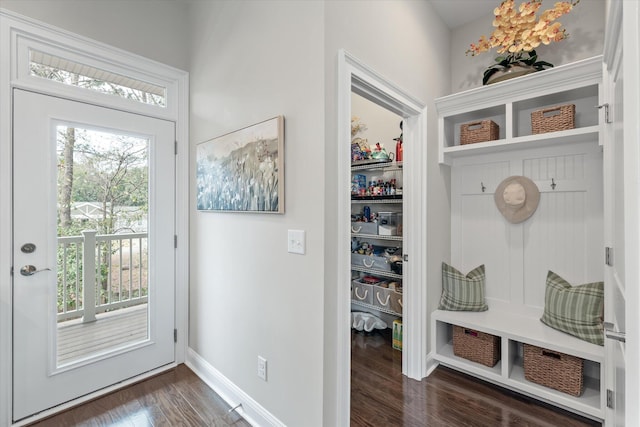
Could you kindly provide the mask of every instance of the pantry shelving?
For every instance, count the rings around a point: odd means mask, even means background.
[[[351,269],[352,273],[352,305],[358,310],[366,311],[376,314],[383,313],[396,317],[402,317],[402,286],[403,282],[402,267],[402,205],[403,201],[402,190],[402,162],[388,161],[365,161],[366,164],[352,164],[351,213],[351,229],[352,251]],[[380,280],[374,284],[362,283],[366,280]],[[360,255],[357,249],[362,249]]]

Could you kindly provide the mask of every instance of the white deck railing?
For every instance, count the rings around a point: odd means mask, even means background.
[[[147,302],[148,278],[147,233],[138,233],[99,235],[93,230],[84,230],[81,236],[72,236],[58,237],[57,291],[58,295],[58,321],[82,317],[83,323],[96,321],[96,314]]]

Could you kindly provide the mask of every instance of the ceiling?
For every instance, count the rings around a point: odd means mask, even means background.
[[[493,10],[500,5],[501,0],[429,0],[436,11],[444,21],[449,28],[453,29],[476,19],[482,17],[492,14]]]

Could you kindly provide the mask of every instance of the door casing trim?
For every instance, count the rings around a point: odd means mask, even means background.
[[[345,50],[339,50],[338,55],[337,124],[338,158],[338,188],[348,188],[350,181],[350,144],[351,92],[356,93],[404,118],[403,131],[405,158],[411,160],[403,164],[405,189],[403,202],[405,230],[411,230],[410,235],[404,231],[403,252],[409,255],[409,261],[404,268],[404,277],[412,286],[405,287],[403,312],[404,330],[402,360],[402,373],[412,379],[420,380],[427,375],[427,334],[426,267],[420,260],[426,259],[427,199],[423,189],[427,188],[426,166],[427,162],[427,108],[425,103],[418,100]],[[350,274],[349,247],[350,225],[348,217],[342,213],[350,211],[350,194],[344,191],[338,199],[336,241],[340,243],[335,253],[337,291],[333,302],[336,308],[337,328],[333,333],[337,338],[337,376],[336,391],[324,394],[333,396],[336,413],[335,425],[348,425],[350,417],[350,308],[349,280]]]

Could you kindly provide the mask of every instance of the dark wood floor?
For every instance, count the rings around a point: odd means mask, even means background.
[[[388,330],[371,334],[352,332],[351,426],[390,427],[394,426],[467,427],[573,427],[600,426],[600,424],[534,401],[441,366],[422,382],[409,379],[401,375],[401,352],[392,349]],[[228,414],[229,406],[190,370],[183,364],[172,370],[44,420],[32,425],[42,427],[87,426],[222,426],[249,427],[248,423],[236,413]],[[310,425],[318,424],[310,420]]]
[[[561,427],[601,426],[601,424],[549,406],[539,404],[532,400],[447,368],[440,366],[427,378],[419,381],[409,379],[401,375],[401,352],[392,349],[390,333],[388,328],[385,332],[376,332],[370,335],[360,332],[352,332],[351,426],[389,427],[393,426],[468,427]]]
[[[160,426],[183,426],[250,427],[250,425],[235,412],[228,414],[229,406],[189,369],[184,364],[167,372],[64,412],[32,425],[40,427],[91,426],[118,426],[137,427]]]

